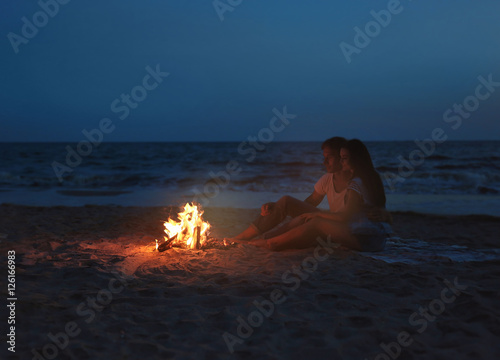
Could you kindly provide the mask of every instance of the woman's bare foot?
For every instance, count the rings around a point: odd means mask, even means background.
[[[265,248],[268,249],[269,247],[266,239],[262,239],[260,238],[258,239],[253,240],[246,242],[250,245],[253,245],[259,247]]]
[[[241,244],[248,243],[248,240],[242,240],[234,238],[225,238],[222,240],[226,243],[231,244],[236,243]]]

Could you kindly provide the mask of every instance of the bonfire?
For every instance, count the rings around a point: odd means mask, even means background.
[[[170,218],[164,223],[166,235],[163,242],[156,240],[156,250],[161,252],[169,249],[174,246],[189,249],[199,249],[204,245],[208,238],[208,231],[210,228],[210,224],[202,219],[203,212],[197,205],[186,203],[184,207],[184,211],[177,214],[178,220]]]

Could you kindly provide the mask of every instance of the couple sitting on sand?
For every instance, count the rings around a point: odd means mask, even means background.
[[[229,240],[267,248],[276,251],[287,249],[300,249],[314,246],[318,236],[324,237],[331,236],[331,241],[358,251],[379,251],[384,249],[386,239],[391,231],[389,224],[390,216],[385,209],[386,198],[381,178],[374,168],[371,157],[366,147],[359,139],[348,140],[341,137],[333,137],[322,144],[323,156],[327,174],[323,175],[315,185],[313,193],[303,201],[285,195],[275,203],[264,204],[261,209],[261,214],[244,232]],[[324,211],[317,208],[326,194],[331,211]],[[292,216],[292,220],[284,225],[277,227],[288,216]]]

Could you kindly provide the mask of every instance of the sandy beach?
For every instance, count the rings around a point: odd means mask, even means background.
[[[329,247],[327,238],[320,240],[316,248],[275,253],[246,245],[198,250],[172,249],[162,253],[155,251],[155,239],[163,239],[163,222],[174,209],[159,207],[85,206],[81,207],[38,207],[0,205],[0,246],[5,279],[8,252],[15,250],[15,353],[7,350],[11,345],[3,341],[1,358],[18,359],[228,359],[232,358],[253,359],[498,359],[500,355],[500,274],[498,218],[483,216],[445,216],[394,213],[396,237],[388,244],[388,251],[379,258],[337,247]],[[208,207],[203,217],[211,223],[213,237],[236,235],[258,214],[258,210]],[[6,320],[13,312],[3,306],[2,331],[4,335],[10,331]],[[9,295],[5,284],[1,292],[5,304]]]

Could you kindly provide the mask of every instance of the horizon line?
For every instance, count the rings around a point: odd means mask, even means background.
[[[102,141],[99,145],[103,143],[239,143],[247,140],[110,140],[106,141]],[[34,140],[14,140],[10,141],[0,141],[0,143],[6,144],[23,143],[78,143],[83,140],[56,140],[52,141]],[[444,142],[467,142],[490,141],[500,141],[500,137],[499,139],[455,139],[447,140]],[[274,140],[266,144],[277,143],[304,142],[323,142],[324,140]],[[365,140],[359,139],[365,142],[414,142],[416,139],[380,140]]]

